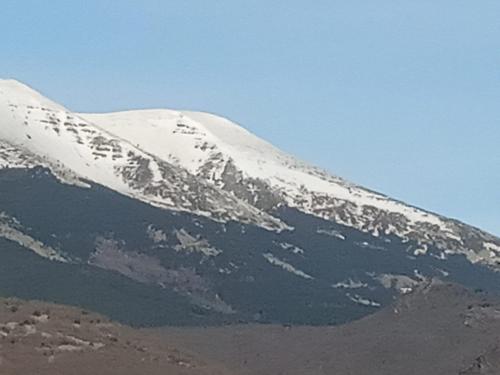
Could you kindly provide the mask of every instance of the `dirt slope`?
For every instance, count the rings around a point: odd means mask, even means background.
[[[94,375],[98,374],[135,375],[139,374],[200,375],[227,375],[232,374],[214,361],[200,360],[187,351],[179,351],[165,340],[160,340],[149,334],[113,323],[99,315],[68,307],[36,302],[27,302],[4,298],[0,303],[0,374],[5,375],[31,374],[42,375]]]
[[[167,329],[164,333],[180,348],[188,348],[199,354],[222,362],[235,371],[242,374],[263,375],[327,375],[379,375],[396,374],[415,375],[500,374],[500,306],[482,295],[468,291],[457,286],[434,283],[406,296],[393,306],[369,317],[347,325],[335,327],[297,327],[255,326],[197,329]]]
[[[478,292],[472,292],[451,284],[432,282],[403,297],[392,306],[364,319],[343,326],[327,327],[252,325],[200,328],[134,329],[113,323],[98,315],[73,308],[43,303],[8,299],[0,300],[0,375],[24,374],[51,375],[139,374],[200,375],[371,375],[394,374],[417,375],[455,375],[500,374],[500,303]]]

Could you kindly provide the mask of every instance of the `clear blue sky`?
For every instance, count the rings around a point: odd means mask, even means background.
[[[208,0],[198,1],[138,0],[34,1],[2,0],[0,13],[0,76],[22,80],[75,111],[108,111],[131,108],[161,107],[206,110],[227,116],[284,149],[350,180],[422,207],[460,219],[500,235],[500,0],[422,0],[266,1]]]

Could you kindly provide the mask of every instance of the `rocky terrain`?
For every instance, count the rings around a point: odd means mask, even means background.
[[[83,310],[63,306],[32,301],[28,302],[16,299],[0,299],[0,374],[5,375],[26,374],[49,375],[57,374],[72,375],[116,374],[125,375],[130,374],[215,375],[232,374],[223,366],[207,358],[196,357],[188,351],[180,351],[165,338],[160,340],[153,336],[112,322],[102,316]]]
[[[80,309],[45,303],[12,299],[0,299],[0,373],[5,375],[24,374],[62,374],[66,375],[129,374],[269,375],[273,374],[306,375],[348,374],[363,375],[401,374],[420,375],[451,375],[500,374],[499,348],[500,342],[500,305],[498,300],[478,291],[472,292],[455,285],[433,280],[402,297],[390,306],[370,316],[349,324],[333,327],[320,327],[285,325],[234,325],[222,327],[135,329],[112,322],[103,316]]]

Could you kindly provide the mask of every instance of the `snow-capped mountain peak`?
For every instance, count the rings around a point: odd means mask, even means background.
[[[37,91],[25,84],[13,79],[0,79],[0,94],[3,97],[7,96],[10,103],[22,103],[27,106],[43,106],[63,111],[67,110],[63,106],[47,98]]]
[[[129,141],[110,133],[44,97],[39,93],[16,81],[0,81],[0,166],[27,166],[42,165],[51,169],[62,181],[83,183],[87,179],[111,188],[119,192],[157,206],[176,210],[187,211],[221,220],[234,220],[251,223],[272,229],[283,229],[287,227],[277,219],[228,193],[212,185],[199,180],[182,167],[174,165],[134,145],[133,140]]]
[[[268,210],[285,205],[313,215],[378,235],[384,233],[418,241],[424,253],[428,246],[437,246],[443,254],[453,252],[463,253],[473,261],[478,261],[477,253],[486,249],[487,244],[495,242],[496,238],[458,222],[387,197],[356,185],[297,159],[256,136],[232,121],[212,114],[189,111],[159,110],[142,110],[105,114],[80,114],[84,118],[154,154],[161,158],[186,169],[199,178],[233,194],[262,210]],[[500,253],[488,251],[488,256],[480,258],[488,263],[494,263],[499,259]]]

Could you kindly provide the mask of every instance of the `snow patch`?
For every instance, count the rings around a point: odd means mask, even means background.
[[[499,252],[500,254],[500,245],[498,245],[494,243],[485,243],[484,246],[486,249],[490,251],[498,254]]]
[[[279,245],[282,249],[287,250],[293,253],[294,254],[300,254],[300,255],[304,254],[304,250],[301,248],[295,245],[285,242],[280,242]]]
[[[40,256],[50,260],[66,263],[69,261],[56,250],[31,237],[20,230],[20,224],[15,218],[11,218],[6,214],[0,211],[0,237],[17,243],[23,247],[28,249]]]
[[[215,257],[223,253],[222,251],[211,246],[207,240],[199,238],[199,236],[195,237],[188,233],[185,229],[175,230],[174,233],[177,238],[180,244],[173,247],[177,251],[185,251],[189,253],[194,252],[198,252],[208,257]]]
[[[290,264],[274,256],[274,255],[270,253],[267,253],[263,254],[264,258],[271,264],[280,267],[286,271],[294,274],[300,277],[307,279],[314,279],[312,276],[296,268]]]
[[[350,293],[346,293],[346,295],[351,301],[361,305],[372,307],[379,307],[382,305],[381,304],[375,301],[364,298],[357,294],[351,295]]]
[[[414,255],[415,256],[426,255],[428,251],[428,249],[427,245],[424,244],[421,248],[415,249],[413,253]]]
[[[318,228],[316,232],[316,233],[325,235],[329,236],[334,237],[341,240],[346,240],[346,237],[340,232],[336,230],[330,229],[328,229]]]
[[[354,289],[365,288],[369,285],[358,280],[353,280],[352,278],[348,278],[348,279],[337,283],[332,285],[332,287],[337,288],[350,289]]]
[[[355,245],[363,248],[367,248],[373,250],[383,251],[387,251],[388,250],[384,247],[379,245],[376,245],[365,241],[363,242],[354,242]]]

